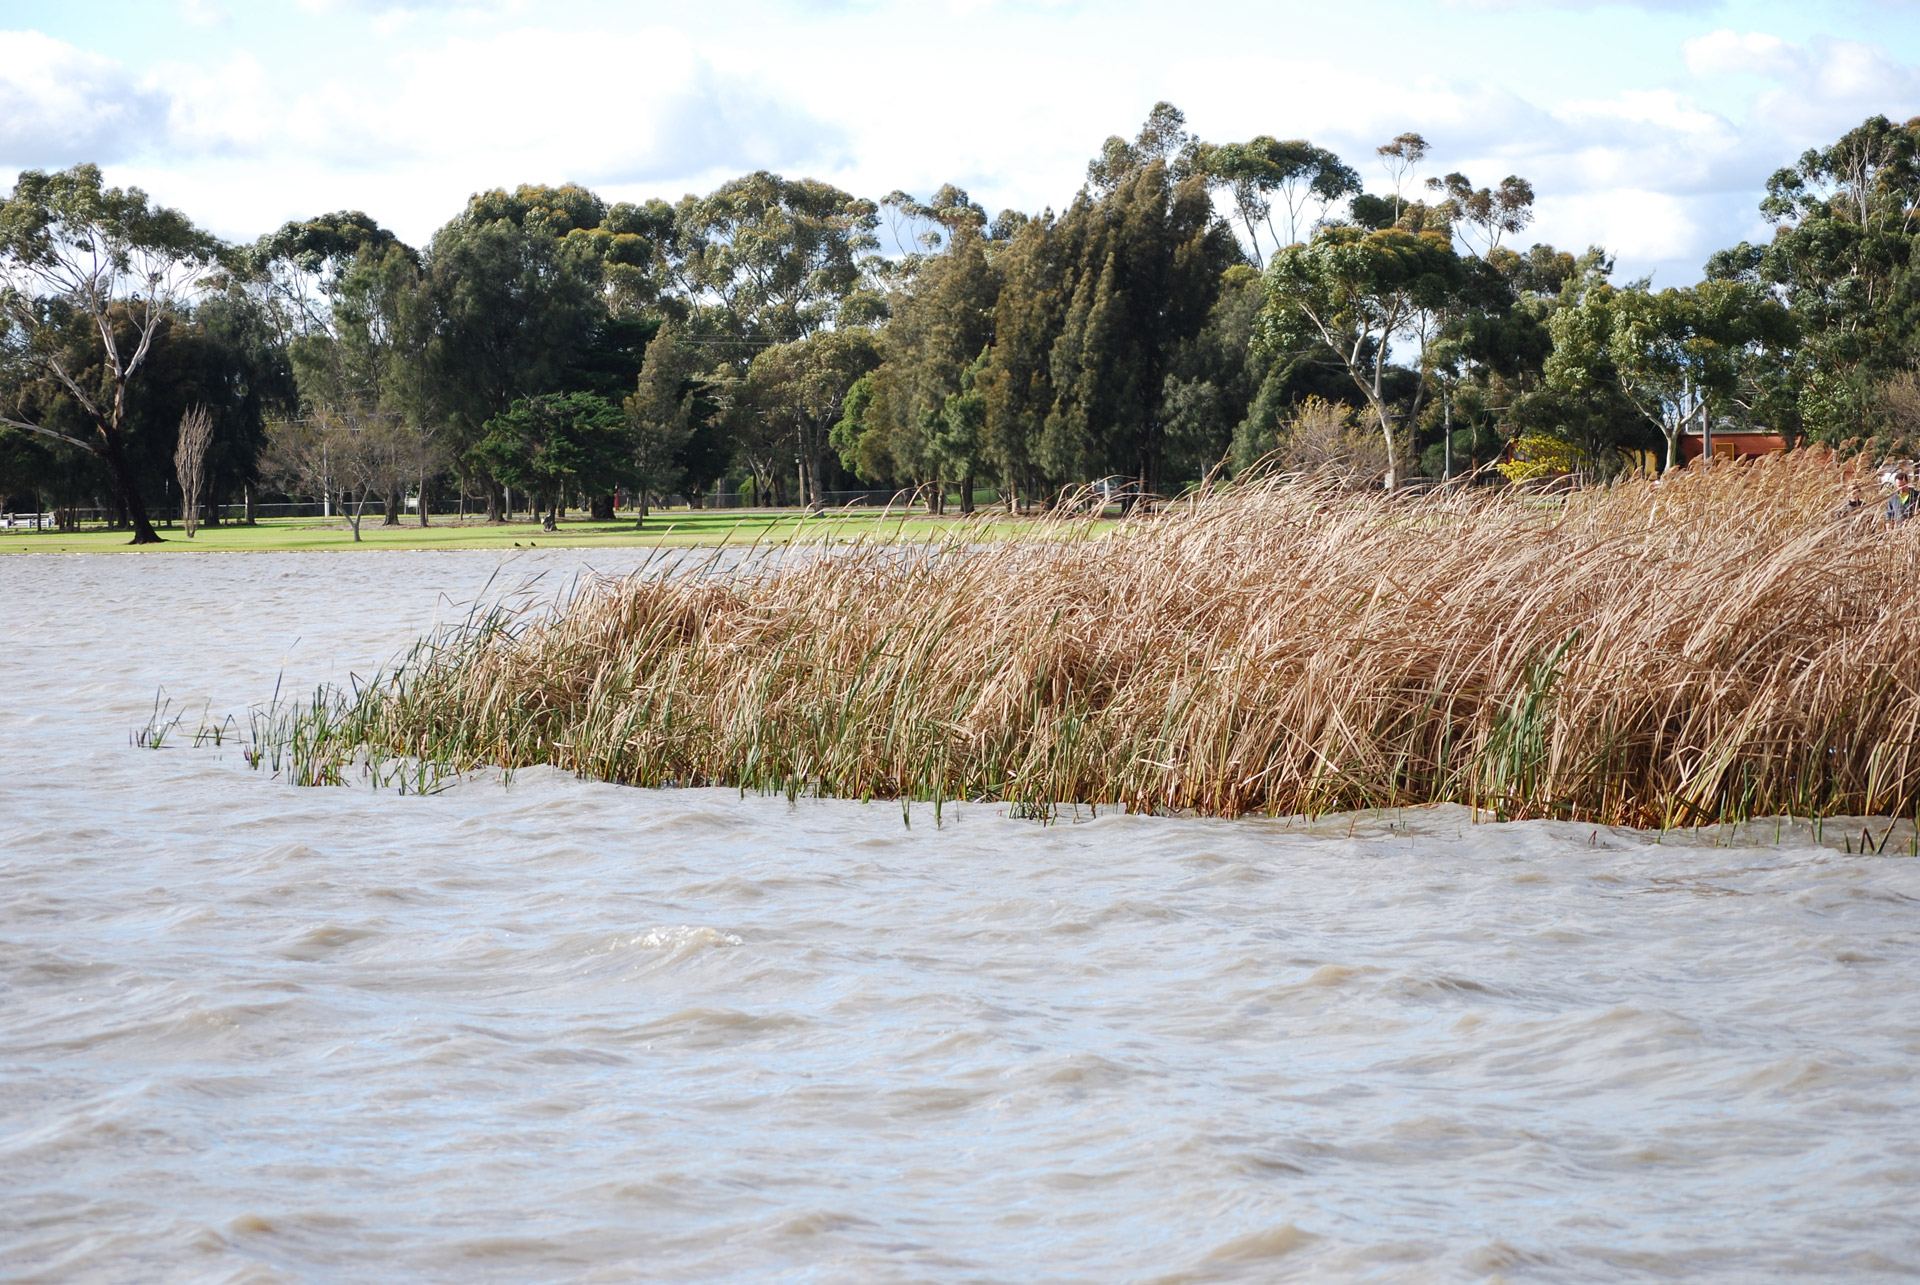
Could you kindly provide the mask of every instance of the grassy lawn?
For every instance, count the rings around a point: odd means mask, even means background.
[[[538,522],[523,521],[502,525],[438,516],[424,529],[412,519],[397,527],[382,527],[376,518],[364,521],[358,545],[343,519],[297,518],[267,519],[252,527],[235,524],[200,528],[191,541],[177,527],[160,529],[164,543],[135,547],[126,531],[88,529],[77,533],[0,528],[0,553],[109,552],[160,553],[372,549],[570,548],[688,546],[854,539],[923,540],[952,532],[959,519],[861,511],[812,514],[797,510],[655,510],[640,531],[629,518],[610,522],[564,520],[555,532],[543,532]],[[975,519],[978,538],[1006,538],[1030,529],[1030,521]]]

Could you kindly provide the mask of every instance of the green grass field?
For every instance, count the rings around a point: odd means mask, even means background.
[[[160,545],[132,546],[127,531],[94,529],[72,532],[0,530],[0,553],[134,552],[138,553],[233,552],[374,549],[476,549],[694,546],[855,539],[923,540],[951,532],[958,519],[863,510],[811,514],[797,510],[656,510],[638,531],[630,518],[609,522],[564,520],[555,532],[543,532],[536,520],[491,526],[482,520],[438,516],[424,529],[411,518],[398,527],[382,527],[376,518],[364,520],[358,545],[343,519],[299,518],[267,519],[252,527],[236,524],[200,528],[190,541],[178,527],[162,528]],[[1004,538],[1029,530],[1030,522],[974,518],[976,534],[984,538]]]

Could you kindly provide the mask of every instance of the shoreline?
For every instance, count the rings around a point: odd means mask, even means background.
[[[682,511],[650,515],[647,527],[635,529],[632,519],[563,521],[557,531],[545,531],[538,520],[496,524],[477,519],[444,518],[424,528],[411,519],[398,526],[383,526],[370,519],[363,524],[360,541],[337,519],[265,519],[252,526],[237,523],[202,527],[191,540],[176,527],[162,529],[162,543],[133,546],[126,530],[94,529],[76,532],[0,529],[0,555],[34,554],[328,552],[367,550],[511,550],[517,548],[580,548],[717,547],[773,543],[851,542],[863,539],[915,541],[940,537],[969,522],[987,538],[1005,538],[1047,525],[1058,531],[1058,519],[981,514],[969,517],[829,511],[815,515],[799,509]]]

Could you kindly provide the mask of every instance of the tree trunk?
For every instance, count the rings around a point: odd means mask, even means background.
[[[610,522],[614,520],[615,506],[615,496],[610,494],[592,496],[591,507],[591,519],[598,522]]]
[[[423,528],[429,526],[429,504],[428,481],[426,472],[422,470],[419,477],[417,508],[418,525]]]
[[[401,526],[400,511],[403,506],[403,497],[399,486],[390,486],[385,493],[383,500],[384,505],[383,526]]]
[[[501,490],[494,484],[490,482],[484,485],[487,515],[485,520],[489,523],[502,523],[505,519],[502,513]]]
[[[97,427],[104,444],[100,453],[116,493],[117,507],[122,509],[133,529],[132,545],[141,545],[162,542],[150,521],[135,478],[126,459],[118,433],[102,425]]]
[[[819,472],[820,474],[818,457],[810,454],[803,461],[802,483],[806,491],[805,502],[807,507],[817,512],[825,507],[820,493]]]
[[[1384,480],[1384,489],[1390,493],[1397,489],[1398,471],[1397,442],[1396,443],[1390,415],[1382,403],[1378,408],[1380,425],[1387,450],[1387,467]]]
[[[960,512],[962,516],[971,516],[974,512],[974,475],[970,469],[963,478],[960,502]]]

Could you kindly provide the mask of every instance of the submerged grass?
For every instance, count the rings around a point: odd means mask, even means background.
[[[1386,497],[1279,478],[1203,494],[1093,540],[975,541],[964,528],[926,545],[859,544],[725,572],[716,562],[579,585],[555,611],[488,609],[423,644],[374,683],[267,715],[250,752],[307,784],[337,781],[356,762],[430,788],[441,772],[548,764],[599,779],[641,785],[700,784],[868,799],[1004,801],[1040,817],[1067,802],[1158,812],[1311,814],[1457,800],[1509,817],[1559,817],[1662,828],[1726,823],[1760,815],[1915,814],[1920,789],[1920,532],[1836,522],[1847,478],[1828,455],[1799,453],[1556,497],[1516,492]]]

